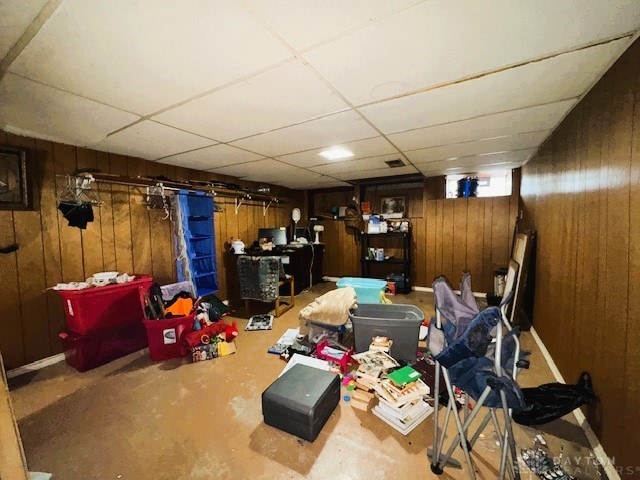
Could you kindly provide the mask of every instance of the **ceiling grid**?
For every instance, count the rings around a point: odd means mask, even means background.
[[[528,160],[564,117],[636,38],[640,27],[640,3],[634,0],[526,1],[363,0],[318,2],[309,0],[168,0],[159,5],[152,0],[112,0],[37,0],[0,3],[0,127],[11,132],[295,188],[333,187],[372,176],[391,176],[414,173],[427,176],[519,167]],[[329,161],[318,154],[337,145],[352,152],[351,158]],[[406,165],[391,169],[383,162],[400,158]]]

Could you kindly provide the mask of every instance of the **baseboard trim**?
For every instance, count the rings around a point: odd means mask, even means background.
[[[574,416],[580,426],[583,430],[597,458],[601,461],[606,474],[610,480],[622,480],[615,467],[610,461],[604,449],[587,420],[582,410],[578,408],[573,411]],[[531,327],[530,332],[540,350],[557,382],[563,383],[567,383],[560,372],[543,342],[533,327]]]
[[[60,353],[31,363],[8,371],[6,373],[7,378],[13,378],[30,372],[35,371],[60,362],[65,360],[65,353]]]

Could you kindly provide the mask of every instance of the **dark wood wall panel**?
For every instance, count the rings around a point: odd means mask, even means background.
[[[359,276],[360,272],[360,258],[361,246],[359,242],[353,234],[347,232],[343,220],[321,220],[320,223],[326,228],[321,234],[321,239],[325,245],[323,257],[323,274],[329,276]]]
[[[76,281],[85,279],[82,255],[82,241],[80,229],[68,227],[68,223],[61,215],[57,215],[60,237],[60,245],[62,273],[62,281],[67,282]],[[73,172],[77,169],[76,148],[71,146],[62,144],[53,143],[53,159],[55,172],[56,192],[62,192],[66,185],[66,179],[57,176]]]
[[[14,211],[13,216],[15,239],[20,248],[16,253],[16,261],[20,308],[20,318],[35,319],[47,313],[47,303],[46,298],[42,293],[46,289],[44,267],[42,262],[43,252],[43,243],[42,236],[37,234],[41,227],[41,211]],[[41,335],[41,326],[38,320],[30,322],[22,322],[22,338],[26,363],[39,359],[39,351],[49,350],[49,335]],[[13,145],[33,150],[35,146],[35,140],[8,134],[7,141]]]
[[[171,222],[164,218],[166,212],[158,210],[156,211],[150,211],[148,216],[149,222],[150,249],[152,274],[154,278],[158,283],[163,284],[171,283],[174,269],[173,266],[174,259],[171,238]],[[147,175],[152,176],[164,176],[171,178],[173,167],[155,162],[148,162],[147,167]]]
[[[573,382],[583,369],[591,373],[600,401],[596,409],[588,411],[589,420],[609,456],[615,457],[617,466],[635,465],[640,442],[637,432],[640,425],[640,411],[638,407],[640,357],[638,320],[640,316],[640,247],[640,44],[637,40],[561,124],[522,171],[523,226],[538,231],[534,324],[564,376]]]
[[[98,187],[100,198],[103,203],[100,208],[100,233],[102,241],[102,247],[103,263],[105,271],[116,271],[116,256],[114,227],[113,204],[112,186],[108,184],[99,184]],[[97,152],[97,168],[103,172],[110,172],[110,155],[105,152]]]
[[[133,253],[131,242],[132,217],[130,207],[129,194],[129,187],[120,185],[112,185],[112,198],[116,270],[123,272],[134,272]],[[128,175],[127,160],[125,156],[114,154],[110,156],[110,173],[127,176]]]
[[[430,244],[427,240],[426,229],[426,224],[427,222],[422,219],[418,222],[412,219],[413,228],[412,257],[415,259],[420,258],[421,253],[429,251]],[[425,255],[423,260],[416,262],[412,273],[413,277],[413,283],[416,285],[423,285],[427,284],[427,260]]]
[[[102,224],[101,220],[102,208],[94,208],[94,222],[97,228],[90,228],[81,231],[83,266],[86,276],[92,275],[93,273],[105,271],[104,266],[102,234],[101,229]],[[97,152],[83,148],[77,148],[77,164],[79,169],[97,169]]]
[[[0,289],[2,293],[4,314],[0,319],[0,327],[2,331],[0,338],[0,349],[2,349],[5,364],[19,364],[24,363],[25,354],[22,338],[22,323],[15,320],[21,318],[18,282],[17,255],[7,254],[0,256]],[[15,243],[15,234],[13,216],[13,211],[0,211],[0,246],[7,246]],[[7,144],[7,134],[0,130],[0,142]]]
[[[626,357],[626,365],[624,379],[624,392],[622,417],[626,419],[622,427],[623,438],[637,437],[637,433],[640,429],[640,416],[638,412],[638,398],[640,398],[640,347],[640,304],[640,248],[640,169],[638,165],[640,150],[640,97],[640,75],[637,75],[634,90],[636,94],[633,122],[632,153],[631,159],[632,163],[629,179],[629,255],[628,278],[629,283],[628,316],[625,347]],[[637,455],[637,443],[636,450],[627,456]]]
[[[135,187],[128,187],[129,209],[131,213],[131,250],[133,258],[133,272],[152,272],[150,231],[149,224],[149,215],[145,214],[144,195],[137,194],[136,190],[142,190]],[[127,157],[127,173],[129,177],[146,176],[147,174],[146,161],[139,159]]]
[[[0,130],[0,145],[24,147],[30,150],[29,162],[34,163],[36,208],[32,211],[0,211],[0,247],[18,243],[20,247],[17,252],[0,255],[0,306],[3,314],[0,318],[0,350],[9,369],[61,352],[62,346],[58,336],[65,328],[64,312],[58,294],[48,288],[62,282],[81,281],[96,272],[116,270],[129,273],[150,273],[160,284],[171,283],[176,277],[171,232],[171,223],[160,210],[146,210],[143,188],[97,183],[96,187],[103,205],[94,208],[94,221],[83,230],[69,226],[57,209],[57,196],[66,185],[66,178],[56,176],[72,173],[78,168],[97,168],[102,172],[133,176],[144,175],[155,176],[162,175],[179,180],[200,179],[216,179],[256,187],[250,183],[227,177],[52,142],[13,135]],[[228,299],[230,293],[237,292],[237,279],[225,271],[229,261],[235,262],[236,257],[227,258],[228,244],[240,236],[248,245],[257,239],[259,227],[291,226],[291,209],[296,206],[303,210],[302,219],[307,218],[305,193],[275,186],[270,189],[272,195],[285,199],[286,203],[271,206],[264,216],[262,202],[246,201],[235,214],[233,198],[217,197],[216,201],[226,211],[214,215],[220,287],[218,297]],[[354,262],[343,255],[341,261]],[[299,225],[306,225],[304,219]]]
[[[62,268],[59,227],[56,203],[56,188],[55,167],[53,161],[53,143],[36,139],[36,149],[38,172],[38,187],[40,191],[40,203],[41,223],[40,230],[42,234],[43,251],[42,256],[44,271],[44,282],[47,287],[55,285],[62,282]],[[64,327],[65,323],[63,311],[60,307],[60,301],[54,291],[47,291],[45,295],[47,306],[45,318],[48,318],[48,336],[52,353],[58,353],[63,349],[59,342],[53,340]],[[41,324],[41,329],[47,326]]]

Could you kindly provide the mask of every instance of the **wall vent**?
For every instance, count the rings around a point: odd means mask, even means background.
[[[395,159],[393,160],[385,161],[385,162],[388,166],[392,168],[396,168],[404,166],[406,164],[400,159]]]

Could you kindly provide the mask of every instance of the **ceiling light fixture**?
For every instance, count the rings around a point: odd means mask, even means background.
[[[342,147],[332,147],[319,153],[319,155],[323,157],[328,160],[338,160],[353,157],[354,155],[352,152]]]

